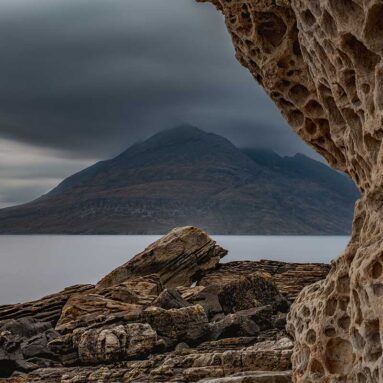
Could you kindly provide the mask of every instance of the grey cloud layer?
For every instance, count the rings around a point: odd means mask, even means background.
[[[235,59],[233,49],[221,16],[209,5],[198,4],[192,0],[4,0],[0,4],[0,159],[0,205],[26,201],[49,189],[57,180],[86,165],[92,160],[108,158],[160,130],[185,123],[193,124],[203,129],[224,135],[238,145],[254,145],[271,147],[282,153],[313,153],[287,126],[271,102]],[[28,160],[23,163],[17,162],[18,154],[26,151],[16,145],[8,162],[4,148],[5,142],[17,142],[28,147],[42,149],[28,151]],[[76,159],[72,164],[64,161],[69,158]]]
[[[34,0],[14,0],[14,4],[4,2],[0,7],[0,47],[2,54],[0,67],[0,135],[30,143],[76,152],[79,156],[109,155],[158,130],[187,122],[215,132],[223,131],[234,137],[238,144],[249,143],[248,137],[241,139],[241,132],[251,126],[256,127],[252,135],[251,144],[269,144],[267,137],[271,135],[277,150],[304,150],[304,146],[288,129],[277,112],[260,89],[249,78],[249,74],[235,61],[232,47],[220,15],[208,5],[195,4],[193,0],[68,0]]]

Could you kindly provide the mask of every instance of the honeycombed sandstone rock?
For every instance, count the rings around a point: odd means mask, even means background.
[[[383,134],[383,3],[379,0],[205,0],[214,3],[223,13],[235,47],[237,57],[272,98],[295,131],[310,145],[327,159],[330,165],[350,175],[363,194],[356,206],[352,238],[346,250],[334,263],[327,279],[305,289],[294,304],[289,319],[289,330],[295,337],[295,348],[293,360],[295,382],[383,382],[382,358],[383,248],[382,239],[383,223],[383,168],[381,145]]]

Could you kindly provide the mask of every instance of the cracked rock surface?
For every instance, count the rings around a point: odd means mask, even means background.
[[[383,193],[383,169],[381,144],[383,135],[383,2],[379,0],[205,0],[211,2],[223,13],[235,47],[238,60],[247,68],[276,104],[294,130],[335,168],[348,174],[359,187],[363,197],[356,203],[352,238],[346,250],[333,264],[330,274],[325,280],[304,289],[295,302],[289,316],[289,331],[295,338],[293,362],[295,382],[383,382],[382,357],[383,249],[382,241]]]
[[[227,253],[203,231],[192,227],[175,229],[122,266],[109,274],[96,285],[74,286],[63,291],[30,303],[0,306],[0,380],[6,382],[59,382],[63,383],[156,382],[229,382],[285,383],[291,381],[291,359],[293,343],[285,330],[287,312],[297,292],[307,284],[322,278],[328,273],[328,266],[316,264],[289,264],[265,261],[221,264],[218,260]]]

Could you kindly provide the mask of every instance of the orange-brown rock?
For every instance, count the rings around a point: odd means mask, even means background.
[[[187,227],[176,229],[94,286],[76,286],[34,302],[0,307],[0,378],[11,378],[6,382],[59,382],[63,383],[78,382],[197,382],[203,379],[227,379],[234,382],[267,382],[286,383],[290,381],[292,342],[285,331],[286,313],[290,303],[281,293],[280,289],[287,284],[286,296],[291,299],[292,285],[298,281],[298,274],[307,276],[301,279],[295,289],[301,289],[304,284],[323,278],[328,268],[323,265],[291,265],[273,262],[237,262],[219,265],[219,258],[227,253],[200,229]],[[279,278],[279,286],[273,282]]]
[[[202,274],[207,271],[214,269],[222,257],[226,255],[227,251],[218,246],[204,231],[194,227],[175,228],[168,234],[152,244],[141,253],[137,255],[127,263],[119,267],[103,278],[96,286],[99,290],[119,284],[134,277],[155,274],[159,276],[163,286],[167,287],[188,286]]]
[[[269,277],[275,284],[280,292],[288,299],[292,302],[304,287],[326,277],[330,269],[329,264],[309,263],[291,263],[267,260],[262,260],[258,261],[238,261],[221,264],[213,271],[201,279],[199,285],[206,286],[217,284],[219,285],[228,284],[234,281],[238,280],[238,276],[248,276],[255,273],[260,273]]]
[[[92,290],[95,287],[92,285],[77,285],[66,288],[62,291],[31,302],[23,303],[12,305],[6,305],[0,306],[0,323],[12,319],[18,319],[30,317],[42,322],[51,322],[54,326],[59,319],[63,308],[71,295],[76,294],[84,293]]]
[[[383,246],[382,242],[383,222],[383,154],[381,148],[383,133],[383,3],[379,0],[206,0],[215,4],[223,13],[234,43],[237,57],[272,98],[295,131],[310,145],[327,159],[332,166],[350,175],[362,193],[355,210],[352,239],[342,256],[335,262],[327,279],[305,289],[294,304],[289,321],[289,329],[295,337],[295,350],[293,360],[295,382],[379,382],[383,380],[382,332],[383,302]]]

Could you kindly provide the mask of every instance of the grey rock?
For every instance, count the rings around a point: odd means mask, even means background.
[[[183,299],[180,293],[175,289],[165,289],[152,303],[153,306],[159,307],[167,310],[172,309],[177,309],[189,306],[190,305],[187,301]]]

